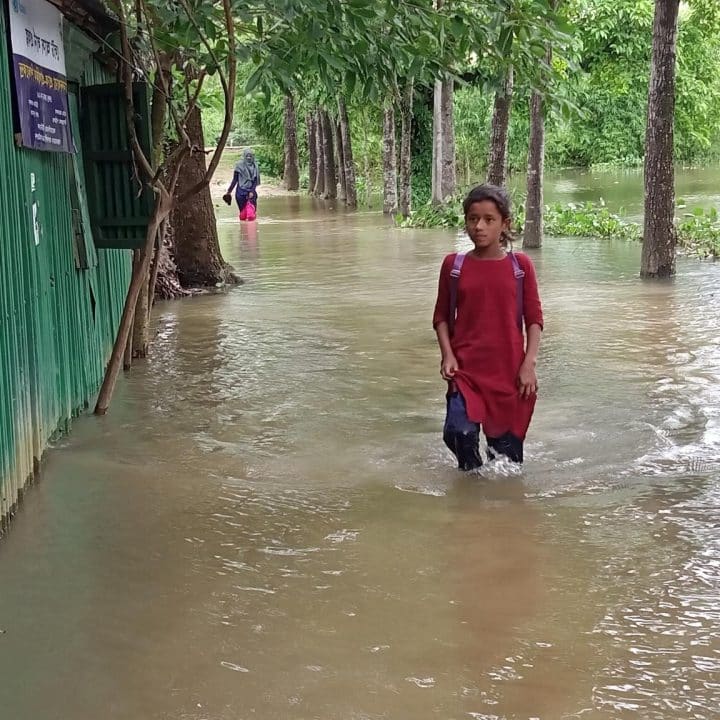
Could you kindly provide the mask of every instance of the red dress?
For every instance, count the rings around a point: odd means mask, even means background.
[[[496,438],[510,432],[521,440],[525,438],[533,413],[536,397],[520,398],[517,382],[518,373],[525,356],[524,336],[517,323],[517,283],[509,255],[499,260],[482,260],[468,254],[462,267],[458,284],[456,323],[451,343],[459,368],[455,376],[456,384],[465,399],[469,420],[482,424],[486,437]],[[528,256],[520,253],[515,256],[525,273],[523,289],[523,314],[525,327],[535,324],[544,325],[534,266]],[[456,254],[451,254],[444,259],[440,274],[438,295],[433,318],[433,327],[442,321],[447,322],[450,309],[450,275]]]

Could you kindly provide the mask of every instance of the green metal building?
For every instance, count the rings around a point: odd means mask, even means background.
[[[131,271],[131,250],[144,234],[147,216],[132,171],[122,102],[112,66],[113,55],[105,41],[117,27],[97,0],[52,0],[63,14],[63,35],[71,130],[77,153],[43,152],[18,146],[17,106],[13,106],[13,69],[9,60],[8,1],[0,18],[0,346],[0,536],[4,532],[29,482],[38,471],[41,456],[50,441],[68,430],[71,419],[87,408],[98,390],[120,318]]]

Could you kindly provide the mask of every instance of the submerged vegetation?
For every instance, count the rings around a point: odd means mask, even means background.
[[[597,203],[556,203],[544,206],[544,228],[548,235],[558,237],[580,237],[642,241],[642,226],[623,217],[621,213],[612,213],[602,201]],[[679,247],[701,257],[720,257],[720,215],[716,209],[706,210],[699,208],[687,211],[681,199],[678,206],[676,225]],[[443,206],[424,205],[406,219],[398,218],[399,226],[407,228],[463,228],[462,198],[456,197],[453,202]],[[524,205],[518,202],[513,227],[516,233],[522,233],[524,222]]]
[[[701,208],[696,208],[693,212],[684,213],[677,225],[678,237],[679,244],[683,247],[702,257],[720,257],[720,218],[716,208],[706,211]]]

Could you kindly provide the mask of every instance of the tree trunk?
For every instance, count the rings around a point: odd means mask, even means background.
[[[170,221],[164,223],[166,229],[163,235],[158,258],[158,273],[154,293],[154,299],[168,300],[191,295],[190,291],[183,289],[177,276],[177,268],[174,261],[174,230]]]
[[[335,138],[335,144],[337,156],[337,168],[340,188],[338,198],[344,202],[347,202],[347,185],[345,171],[345,167],[341,128],[339,121],[332,123],[334,124]]]
[[[151,162],[154,168],[160,167],[162,160],[165,137],[165,123],[167,115],[167,98],[162,86],[170,88],[172,80],[171,70],[175,60],[175,54],[159,53],[158,75],[153,86],[153,91],[151,109],[151,135],[153,144]],[[147,357],[149,345],[149,310],[151,306],[151,300],[149,294],[149,284],[140,288],[131,323],[132,329],[129,336],[124,359],[124,369],[129,369],[133,358],[143,358]],[[142,262],[142,253],[136,253],[136,260],[138,264]]]
[[[156,243],[155,249],[149,281],[149,292],[148,315],[149,315],[155,300],[155,290],[161,266],[161,256],[164,242],[168,232],[169,225],[169,221],[165,220],[160,226],[158,237]]]
[[[443,164],[442,159],[443,148],[442,139],[443,135],[442,130],[442,81],[436,80],[434,84],[433,103],[432,169],[431,182],[431,202],[435,205],[443,204],[442,183],[442,168]]]
[[[308,113],[306,116],[307,140],[309,163],[309,177],[308,192],[313,195],[316,182],[318,165],[317,148],[317,125],[314,113]]]
[[[352,149],[351,134],[346,104],[343,98],[339,98],[338,102],[339,118],[340,123],[343,149],[343,156],[345,168],[346,188],[347,199],[346,203],[349,208],[353,209],[357,208],[357,194],[353,152]]]
[[[155,291],[151,291],[147,305],[151,308],[155,299],[175,299],[190,294],[182,288],[177,273],[177,268],[171,258],[173,244],[170,232],[163,231],[163,240],[160,246],[160,253],[157,259],[157,277],[154,285]],[[153,96],[152,111],[153,167],[158,168],[163,160],[164,150],[167,140],[165,130],[165,125],[167,114],[167,99],[156,85]],[[174,56],[161,55],[163,71],[166,75],[167,86],[171,87],[172,77],[170,70],[176,59]],[[169,229],[169,223],[165,222],[164,227]]]
[[[674,141],[673,128],[675,100],[675,74],[677,31],[679,0],[656,0],[653,34],[653,43],[646,132],[644,231],[641,267],[641,277],[669,277],[675,273],[676,235],[674,224],[674,168],[673,163]]]
[[[142,359],[146,358],[148,353],[150,340],[149,325],[149,310],[150,306],[149,295],[149,285],[147,280],[144,285],[140,288],[134,313],[132,336],[132,357]],[[151,257],[154,252],[150,250]],[[140,262],[143,262],[142,257]]]
[[[388,214],[396,214],[398,209],[398,192],[397,161],[394,105],[390,102],[385,106],[383,120],[383,170],[384,194],[383,213]]]
[[[364,202],[365,206],[369,208],[371,205],[371,197],[373,190],[372,179],[370,169],[370,156],[369,149],[370,145],[368,141],[366,128],[365,131],[364,144],[366,149],[363,158],[363,173],[365,189]]]
[[[409,217],[411,210],[411,143],[412,121],[413,89],[413,79],[407,80],[407,82],[400,106],[401,118],[400,176],[399,181],[400,197],[399,206],[400,214],[404,217]]]
[[[130,350],[125,353],[125,370],[129,369],[128,359],[131,365],[132,358],[145,359],[149,353],[150,337],[149,327],[156,286],[160,269],[160,253],[167,226],[167,219],[160,224],[152,256],[147,286],[140,289],[137,300],[133,322],[132,341],[128,343]],[[142,262],[142,250],[138,256],[138,262]]]
[[[185,202],[174,204],[171,221],[175,234],[175,257],[180,281],[184,287],[211,287],[233,280],[232,270],[225,262],[220,252],[214,209],[208,186]],[[204,178],[206,171],[206,161],[200,108],[196,107],[191,111],[186,124],[186,129],[194,150],[184,159],[174,195],[178,198]]]
[[[324,144],[324,135],[322,127],[322,113],[318,107],[315,115],[317,168],[316,181],[314,187],[314,194],[319,197],[323,195],[325,191],[325,167]]]
[[[297,121],[294,103],[292,95],[288,93],[285,97],[284,122],[284,166],[283,181],[286,189],[290,191],[297,191],[299,186],[298,146],[297,141]]]
[[[442,81],[441,94],[442,137],[441,141],[442,151],[441,176],[441,191],[444,202],[453,197],[457,189],[456,177],[455,139],[454,134],[454,81],[451,77]]]
[[[123,370],[126,372],[130,371],[132,367],[133,351],[133,338],[131,333],[129,333],[127,338],[123,360]],[[134,323],[134,318],[132,322]]]
[[[324,198],[332,200],[337,198],[337,174],[335,162],[334,139],[334,134],[333,123],[327,111],[322,111],[321,116],[321,123],[323,138],[323,148],[325,179],[325,189]]]
[[[162,79],[158,77],[153,87],[153,92],[151,110],[151,128],[153,147],[151,160],[153,168],[158,168],[162,162],[163,148],[165,137],[165,123],[167,115],[167,100],[162,88]],[[160,52],[159,75],[161,72],[166,87],[171,88],[172,76],[171,70],[176,58],[175,54]]]
[[[523,248],[540,248],[543,242],[544,180],[545,120],[543,98],[541,93],[533,90],[530,102],[530,129],[527,180],[527,195],[525,211],[525,225],[523,231]],[[546,62],[549,67],[552,60],[552,50],[548,48]]]
[[[133,318],[139,293],[142,287],[147,287],[148,273],[152,251],[160,225],[167,216],[172,208],[172,199],[166,193],[157,198],[155,207],[147,229],[145,244],[141,256],[141,260],[134,267],[114,345],[106,370],[102,386],[96,403],[95,414],[104,415],[107,411],[124,357],[132,326]]]
[[[525,211],[525,223],[523,231],[523,248],[541,248],[543,239],[543,188],[544,166],[544,120],[542,95],[537,91],[533,91],[530,102],[530,130],[527,181],[527,195]]]
[[[127,337],[124,354],[123,363],[123,370],[127,372],[131,369],[133,356],[133,333],[129,332]],[[139,250],[133,250],[132,269],[132,274],[134,275],[137,267],[141,261],[141,254]],[[134,317],[131,322],[134,327]]]
[[[496,93],[492,120],[491,143],[487,182],[499,186],[505,185],[507,176],[508,135],[513,92],[513,69],[511,65],[506,75],[503,88]]]

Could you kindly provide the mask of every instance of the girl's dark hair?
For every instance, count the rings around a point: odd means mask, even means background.
[[[510,209],[511,203],[509,196],[503,188],[490,184],[483,184],[471,189],[463,203],[464,216],[466,217],[472,204],[488,200],[494,203],[504,220],[510,219],[511,215]]]
[[[490,201],[494,203],[503,220],[511,221],[511,203],[510,198],[506,190],[498,186],[491,184],[483,184],[472,188],[463,202],[463,211],[466,219],[471,206],[475,203],[485,201]],[[504,231],[501,238],[501,242],[506,248],[512,241],[512,236],[510,232]]]

